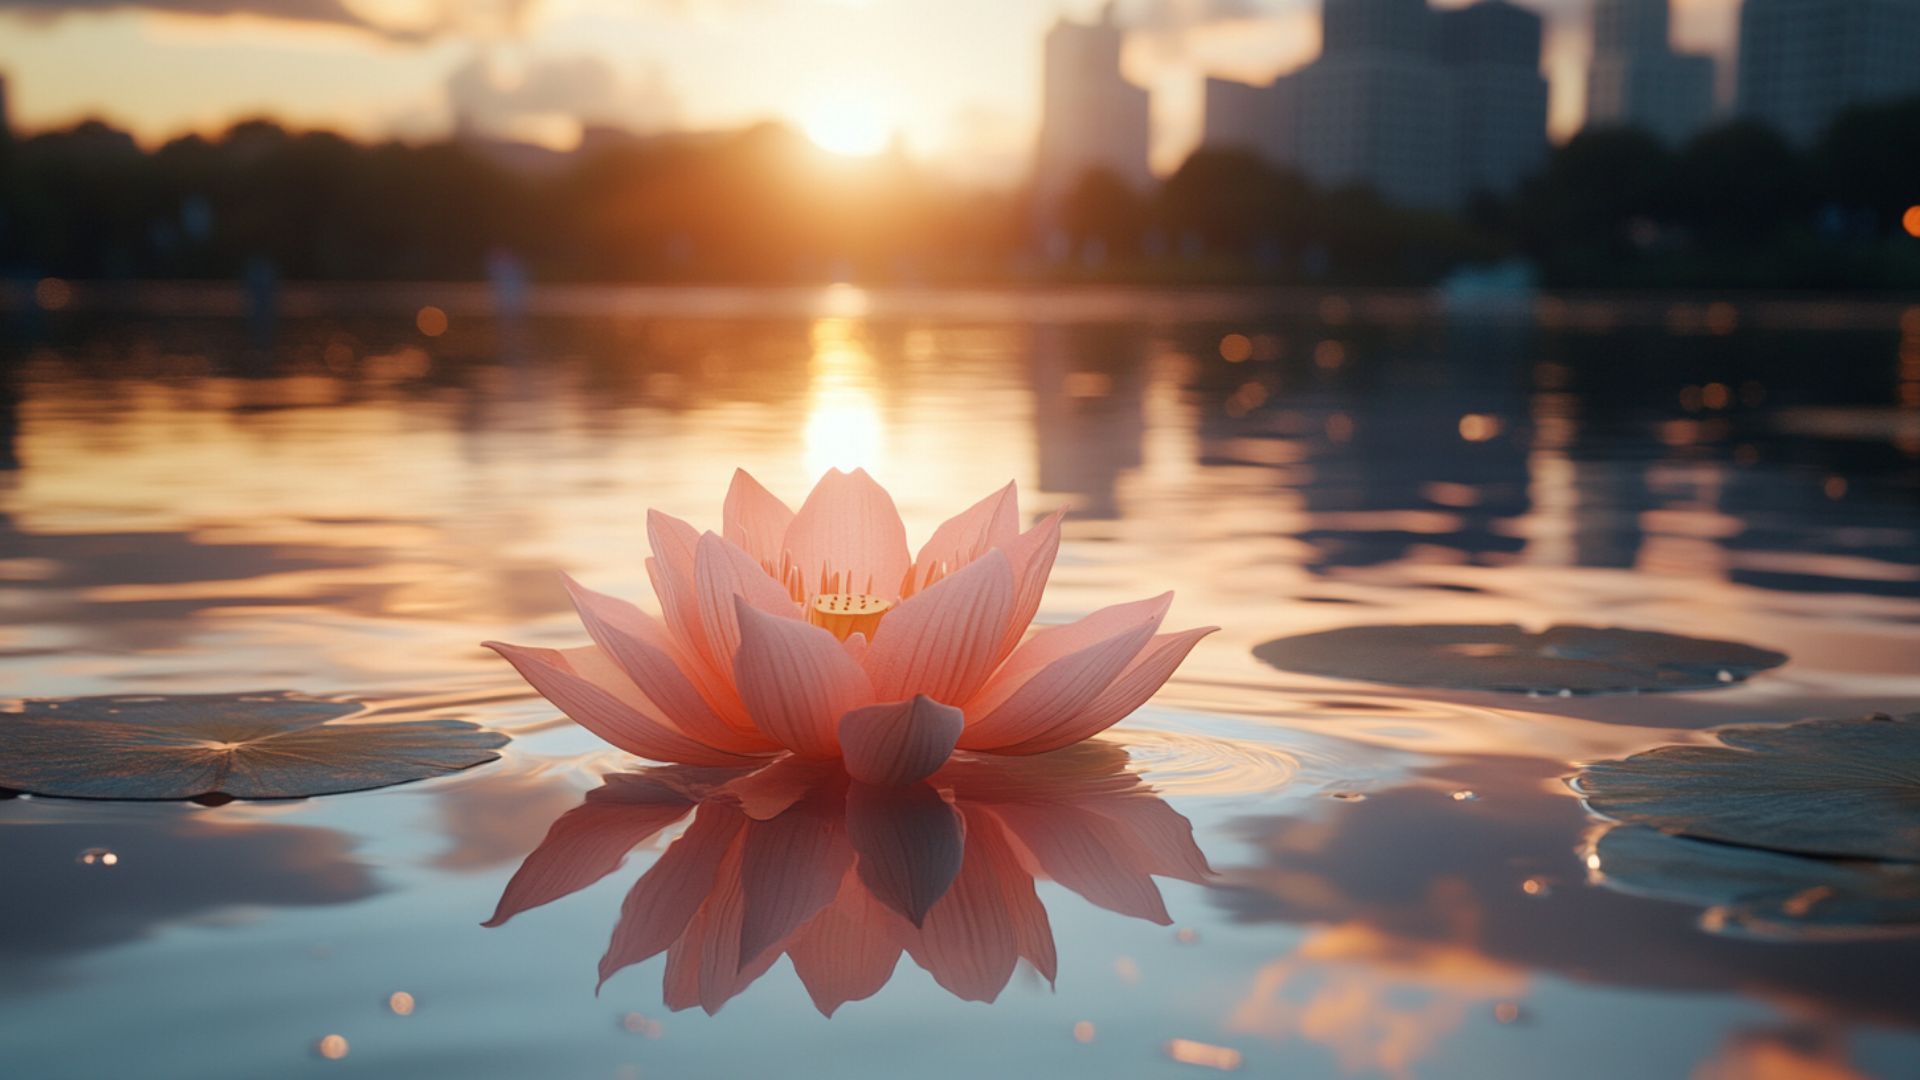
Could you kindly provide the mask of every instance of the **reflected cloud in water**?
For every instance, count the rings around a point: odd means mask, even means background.
[[[1793,948],[1700,933],[1697,908],[1586,886],[1582,854],[1567,842],[1590,821],[1576,799],[1559,794],[1561,767],[1555,762],[1480,760],[1448,768],[1433,784],[1374,793],[1363,802],[1323,802],[1309,816],[1247,819],[1239,831],[1262,851],[1258,862],[1223,869],[1216,899],[1238,923],[1278,922],[1313,927],[1297,949],[1267,964],[1235,1012],[1235,1029],[1283,1040],[1297,1036],[1328,1044],[1348,1064],[1403,1075],[1475,1010],[1490,1009],[1504,1023],[1524,1018],[1528,992],[1542,976],[1658,991],[1751,996],[1768,1002],[1833,1038],[1859,1025],[1920,1026],[1920,942],[1802,944]],[[1472,789],[1476,798],[1456,800],[1447,789]]]
[[[1034,883],[1049,879],[1106,910],[1163,925],[1172,923],[1154,877],[1204,883],[1211,873],[1186,821],[1127,768],[1127,753],[1111,744],[1084,744],[1034,759],[955,760],[929,780],[909,788],[879,789],[848,781],[840,769],[790,759],[755,772],[676,766],[613,775],[557,821],[507,885],[489,927],[581,889],[618,869],[628,852],[688,818],[688,824],[628,892],[599,970],[602,983],[627,967],[666,953],[663,989],[668,1008],[717,1011],[786,956],[822,1014],[876,994],[891,979],[904,953],[956,997],[989,1003],[999,996],[1022,959],[1050,983],[1058,968],[1053,935]]]

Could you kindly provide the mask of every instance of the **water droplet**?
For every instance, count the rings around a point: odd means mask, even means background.
[[[347,1040],[339,1034],[329,1034],[319,1039],[314,1048],[320,1057],[330,1060],[336,1060],[344,1058],[349,1053],[349,1045]]]
[[[1086,1044],[1093,1042],[1096,1033],[1094,1024],[1089,1021],[1081,1021],[1074,1024],[1072,1031],[1074,1039],[1079,1043]]]
[[[1129,956],[1121,956],[1116,959],[1113,965],[1114,973],[1121,981],[1130,985],[1140,982],[1142,975],[1137,962]]]
[[[396,991],[390,995],[387,1001],[388,1008],[396,1015],[407,1016],[412,1014],[416,1004],[413,996],[405,991]]]

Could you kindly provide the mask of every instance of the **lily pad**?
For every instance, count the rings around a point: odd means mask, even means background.
[[[1920,866],[1904,863],[1814,858],[1673,835],[1645,826],[1628,825],[1608,829],[1592,846],[1588,861],[1601,883],[1620,892],[1693,904],[1707,909],[1703,923],[1715,932],[1781,941],[1845,941],[1920,936]]]
[[[217,795],[249,799],[293,798],[372,789],[462,770],[497,758],[508,736],[457,720],[330,723],[364,709],[360,705],[277,692],[223,695],[118,696],[26,701],[20,713],[0,713],[0,788],[47,796],[98,799],[176,800]]]
[[[1904,716],[1809,720],[1787,725],[1732,727],[1717,732],[1721,745],[1673,745],[1587,767],[1572,783],[1590,809],[1609,818],[1709,840],[1811,855],[1920,862],[1920,714]]]
[[[1737,643],[1646,631],[1561,625],[1536,634],[1516,625],[1372,625],[1348,627],[1278,639],[1256,646],[1254,656],[1270,665],[1291,672],[1396,685],[1542,694],[1578,695],[1711,689],[1733,684],[1786,662],[1785,654]]]

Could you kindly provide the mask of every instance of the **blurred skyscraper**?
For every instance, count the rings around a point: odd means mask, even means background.
[[[1772,125],[1803,146],[1816,140],[1838,113],[1850,106],[1920,94],[1920,0],[1745,0],[1740,19],[1737,112]]]
[[[1547,83],[1540,73],[1541,21],[1537,15],[1503,0],[1486,0],[1466,8],[1435,13],[1424,0],[1325,0],[1322,55],[1265,88],[1210,78],[1206,88],[1205,145],[1248,147],[1325,185],[1365,184],[1396,204],[1432,207],[1455,206],[1475,191],[1507,192],[1538,167],[1546,152]]]
[[[1543,164],[1547,154],[1548,84],[1541,72],[1543,29],[1541,16],[1504,0],[1486,0],[1468,7],[1437,12],[1435,47],[1454,84],[1457,120],[1459,183],[1463,196],[1477,192],[1508,193]]]
[[[1119,69],[1125,30],[1116,23],[1113,3],[1109,2],[1097,24],[1080,24],[1062,18],[1049,30],[1045,41],[1042,114],[1034,180],[1041,207],[1050,207],[1088,171],[1103,168],[1139,189],[1153,180],[1148,164],[1150,92],[1127,81]]]
[[[1710,56],[1675,53],[1670,41],[1670,0],[1596,0],[1593,17],[1593,51],[1587,78],[1587,123],[1589,127],[1636,126],[1670,143],[1682,143],[1710,123],[1714,109],[1715,64]]]

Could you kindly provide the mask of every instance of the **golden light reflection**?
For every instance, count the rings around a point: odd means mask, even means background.
[[[40,280],[34,287],[34,300],[41,309],[48,311],[59,311],[70,305],[73,297],[72,287],[63,279],[48,277]]]
[[[387,1003],[389,1010],[397,1016],[410,1016],[414,1011],[416,1003],[413,995],[405,991],[396,991],[389,996]]]
[[[342,1036],[338,1034],[328,1034],[318,1041],[315,1048],[317,1053],[323,1058],[330,1060],[338,1060],[347,1056],[349,1049],[348,1041]]]
[[[1907,209],[1903,217],[1903,227],[1909,236],[1920,239],[1920,205],[1916,205]]]
[[[444,310],[436,306],[428,305],[420,308],[416,314],[416,327],[420,333],[428,337],[438,337],[445,333],[449,327],[449,319]]]
[[[1502,431],[1503,425],[1499,418],[1486,414],[1466,414],[1461,417],[1458,425],[1459,433],[1462,439],[1469,442],[1485,442],[1497,437]]]
[[[875,380],[875,364],[857,320],[840,317],[819,318],[812,327],[807,420],[805,430],[805,449],[808,474],[816,476],[829,470],[876,466],[884,456],[885,440]]]

